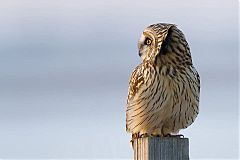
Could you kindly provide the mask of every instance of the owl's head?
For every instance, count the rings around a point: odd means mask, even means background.
[[[138,43],[139,55],[144,61],[152,61],[155,63],[157,62],[162,65],[192,65],[192,63],[190,51],[188,44],[183,34],[174,24],[158,23],[159,24],[154,24],[147,27],[143,32],[140,38]]]

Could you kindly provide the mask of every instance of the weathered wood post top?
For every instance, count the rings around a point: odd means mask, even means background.
[[[182,138],[179,136],[173,137],[149,137],[134,139],[133,143],[134,155],[134,160],[189,160],[189,142],[188,138]]]

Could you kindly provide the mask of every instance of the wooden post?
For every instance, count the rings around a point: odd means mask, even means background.
[[[189,142],[188,138],[172,137],[162,137],[164,138],[156,137],[144,137],[146,138],[141,138],[135,139],[133,143],[134,155],[134,160],[189,160]]]

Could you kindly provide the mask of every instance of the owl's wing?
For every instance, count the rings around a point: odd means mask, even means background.
[[[127,104],[126,117],[126,129],[129,133],[130,132],[129,123],[132,123],[130,122],[129,122],[131,114],[130,113],[133,108],[132,109],[130,108],[135,106],[131,106],[132,101],[133,103],[134,96],[135,98],[139,90],[144,83],[143,70],[143,65],[141,64],[137,66],[132,73],[130,78],[128,92]]]
[[[172,105],[172,94],[169,89],[169,80],[164,76],[159,76],[159,71],[155,69],[152,65],[146,62],[147,63],[143,63],[136,67],[131,76],[129,84],[128,97],[127,103],[126,118],[126,128],[127,132],[136,133],[150,125],[155,125],[156,119],[158,118],[155,113],[159,112],[162,108],[168,105]]]
[[[136,67],[132,73],[130,78],[128,92],[128,97],[127,102],[129,105],[129,103],[134,97],[140,88],[144,83],[143,70],[143,66],[141,63],[140,65]]]
[[[159,95],[162,90],[164,90],[164,88],[158,84],[160,80],[159,77],[154,69],[150,63],[144,62],[146,63],[142,63],[135,68],[132,74],[129,82],[128,97],[127,103],[126,118],[126,128],[127,132],[131,132],[134,133],[139,132],[140,128],[144,127],[148,122],[153,120],[154,116],[151,116],[160,109],[162,105],[165,105],[165,103],[161,103],[161,101],[168,101],[163,97],[164,95],[163,93],[160,97]]]

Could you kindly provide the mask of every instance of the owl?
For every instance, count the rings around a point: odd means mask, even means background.
[[[200,77],[193,65],[189,46],[183,33],[173,24],[159,23],[157,24],[153,24],[147,27],[143,32],[138,43],[139,55],[142,59],[142,63],[137,66],[133,71],[130,78],[128,93],[126,112],[126,128],[127,132],[132,133],[133,138],[137,138],[145,136],[160,136],[162,137],[177,134],[180,129],[186,128],[193,123],[199,112]]]

